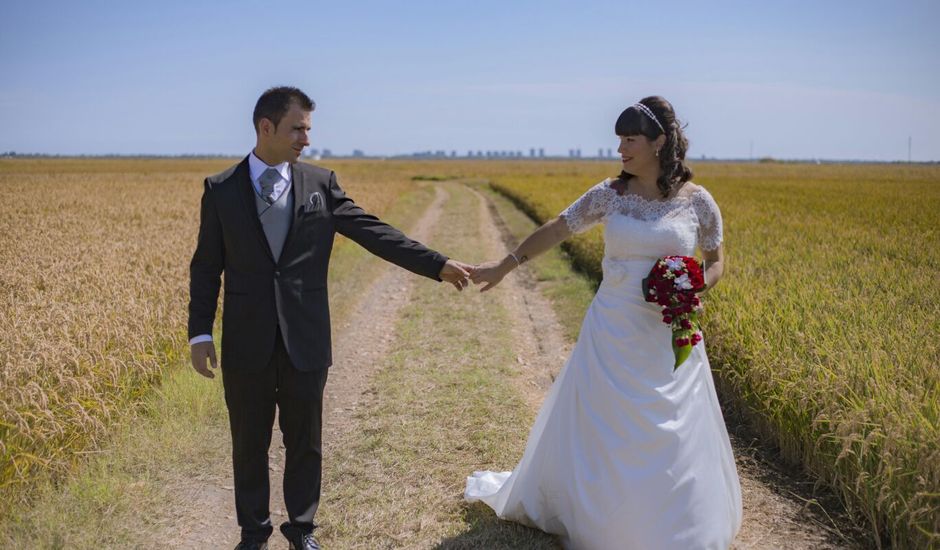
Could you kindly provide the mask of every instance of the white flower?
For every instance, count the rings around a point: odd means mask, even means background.
[[[685,267],[683,260],[678,258],[672,259],[674,258],[669,258],[665,260],[667,267],[670,271],[677,271]]]
[[[682,274],[681,276],[675,279],[674,283],[676,288],[680,290],[688,290],[692,289],[692,285],[689,279],[688,274]]]

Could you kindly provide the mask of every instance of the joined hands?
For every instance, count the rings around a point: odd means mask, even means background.
[[[465,287],[469,286],[469,279],[471,270],[473,270],[475,266],[450,259],[448,259],[438,275],[441,280],[452,284],[458,291],[462,291]]]
[[[517,265],[510,255],[500,261],[491,261],[475,265],[465,263],[453,260],[448,260],[439,276],[442,280],[451,283],[459,292],[468,286],[470,281],[477,285],[483,284],[482,292],[488,291],[497,285]]]
[[[477,285],[484,284],[481,293],[491,289],[501,282],[504,277],[517,265],[510,255],[500,261],[491,261],[480,264],[476,266],[471,270],[470,279]]]

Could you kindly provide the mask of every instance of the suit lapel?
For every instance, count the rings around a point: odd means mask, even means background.
[[[304,172],[299,168],[300,160],[291,166],[291,174],[292,180],[290,190],[293,196],[293,213],[290,227],[282,249],[280,259],[284,258],[289,246],[300,226],[300,217],[304,203],[303,198],[307,196],[304,176]]]
[[[251,226],[267,256],[274,262],[273,256],[258,215],[256,202],[255,198],[256,194],[251,180],[249,166],[248,157],[246,157],[237,169],[237,183],[240,189],[239,193],[241,197],[245,216]]]

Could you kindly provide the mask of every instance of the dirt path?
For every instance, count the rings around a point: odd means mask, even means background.
[[[355,425],[357,409],[368,407],[370,380],[393,344],[395,326],[418,278],[403,270],[382,262],[379,275],[341,326],[334,327],[334,363],[327,383],[324,412],[324,457],[328,461]],[[804,480],[788,477],[765,462],[760,451],[732,428],[732,438],[744,495],[744,525],[734,545],[735,549],[823,549],[860,547],[839,536],[839,529],[811,499]],[[491,296],[499,301],[511,317],[516,361],[519,367],[518,388],[533,411],[538,409],[548,388],[570,352],[572,343],[567,340],[549,301],[544,297],[533,273],[524,267],[511,274]],[[176,490],[187,504],[167,529],[159,545],[180,548],[231,548],[238,542],[230,462],[213,466],[201,479],[186,479]],[[470,188],[476,197],[480,215],[481,249],[489,259],[501,257],[513,240],[492,203],[485,196]],[[283,448],[276,427],[271,450],[271,509],[274,526],[286,519],[280,482],[283,471]],[[436,198],[408,234],[418,240],[426,240],[432,233],[448,195],[445,183],[436,187]],[[286,548],[286,542],[276,533],[270,540],[271,548]],[[324,478],[323,502],[329,502],[330,478]],[[216,510],[225,510],[221,519]]]
[[[573,345],[567,341],[550,303],[537,288],[535,279],[527,269],[517,269],[500,283],[501,292],[491,292],[498,298],[513,320],[513,339],[516,343],[516,361],[521,367],[521,390],[530,406],[535,410],[539,408],[556,375],[563,365]],[[487,251],[486,257],[492,259],[500,258],[506,255],[511,238],[494,208],[482,194],[470,188],[478,200],[481,224],[480,231],[483,241],[480,246]]]
[[[377,268],[382,272],[359,299],[356,307],[341,326],[334,326],[333,350],[334,364],[330,370],[324,398],[324,460],[329,460],[333,444],[345,430],[354,425],[352,416],[368,387],[369,380],[381,358],[388,350],[399,313],[417,280],[416,276],[383,261]],[[231,481],[231,462],[211,466],[205,475],[197,479],[178,480],[170,493],[179,496],[180,512],[166,524],[158,546],[174,548],[234,548],[238,542],[240,532],[234,514],[234,488]],[[284,452],[281,434],[276,419],[269,457],[271,489],[271,520],[276,530],[269,540],[271,550],[288,548],[287,541],[279,534],[278,525],[288,519],[284,507],[282,483]],[[437,186],[434,201],[407,233],[418,241],[427,240],[438,221],[442,206],[449,196],[442,186]],[[327,479],[324,479],[322,501],[330,489]]]
[[[761,449],[746,442],[750,441],[738,426],[729,427],[741,483],[744,513],[743,525],[732,548],[739,550],[752,549],[782,549],[805,550],[856,548],[865,547],[852,540],[859,540],[859,535],[844,521],[830,519],[813,496],[807,480],[788,475],[767,462]],[[524,374],[522,390],[533,407],[538,408],[555,375],[561,369],[572,345],[566,339],[549,302],[541,293],[535,275],[524,266],[516,270],[501,283],[502,292],[496,292],[514,318],[518,360]],[[479,199],[483,223],[481,230],[492,258],[502,257],[514,240],[492,202],[474,190]]]
[[[357,308],[343,324],[334,331],[342,335],[334,338],[334,365],[331,369],[324,399],[324,458],[328,457],[333,444],[349,429],[355,424],[353,416],[369,387],[369,382],[377,367],[388,352],[394,336],[394,330],[400,313],[418,280],[412,273],[383,262],[382,274],[360,300]],[[440,186],[435,186],[436,198],[408,234],[410,238],[423,242],[427,241],[439,220],[443,204],[448,200],[448,193]],[[330,489],[324,482],[323,495]]]

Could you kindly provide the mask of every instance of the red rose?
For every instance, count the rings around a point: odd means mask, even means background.
[[[691,322],[687,319],[682,319],[680,324],[683,329],[690,329],[693,327],[692,326]]]
[[[678,347],[683,347],[689,344],[689,340],[686,338],[679,338],[675,340],[677,348]]]

